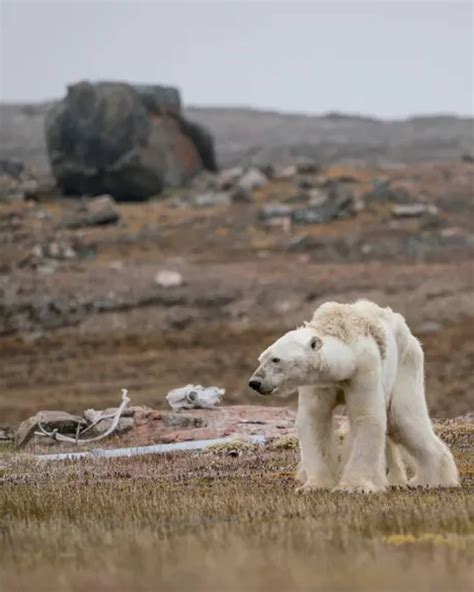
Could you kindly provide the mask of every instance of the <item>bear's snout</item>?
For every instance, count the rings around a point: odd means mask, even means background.
[[[249,380],[249,387],[256,391],[260,393],[261,391],[261,384],[262,386],[261,380],[253,378]]]

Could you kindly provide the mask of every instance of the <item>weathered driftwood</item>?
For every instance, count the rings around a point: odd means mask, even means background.
[[[82,430],[80,428],[80,424],[78,423],[75,437],[74,438],[58,433],[57,429],[48,432],[42,425],[39,420],[38,424],[39,431],[34,433],[36,435],[50,438],[56,441],[70,443],[78,445],[86,444],[104,439],[115,431],[119,423],[120,417],[130,401],[129,397],[127,395],[128,391],[126,389],[122,389],[122,401],[114,416],[108,415],[101,415],[96,418],[96,420]],[[107,430],[101,434],[92,438],[80,439],[81,436],[92,428],[98,423],[104,419],[109,419],[113,416],[113,421]]]
[[[147,446],[143,446],[114,449],[95,449],[83,452],[72,452],[36,455],[37,460],[44,461],[69,460],[78,460],[86,458],[109,458],[137,456],[151,454],[163,454],[173,452],[202,450],[220,444],[235,443],[240,441],[234,437],[224,437],[215,439],[190,441],[166,444],[156,444]],[[247,437],[247,441],[252,444],[265,444],[266,440],[265,436],[261,435],[251,435]]]

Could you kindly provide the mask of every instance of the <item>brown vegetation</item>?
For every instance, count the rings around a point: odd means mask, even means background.
[[[439,426],[441,435],[452,447],[462,474],[462,488],[453,490],[406,490],[368,496],[324,492],[301,496],[294,493],[293,473],[299,453],[290,445],[272,449],[233,447],[231,457],[223,447],[206,453],[78,462],[39,464],[27,455],[0,454],[0,587],[11,592],[27,589],[72,591],[95,590],[130,592],[152,589],[177,592],[202,591],[210,592],[340,590],[389,591],[408,590],[426,591],[471,590],[473,581],[471,569],[474,549],[474,467],[473,460],[474,432],[472,423],[452,420]]]

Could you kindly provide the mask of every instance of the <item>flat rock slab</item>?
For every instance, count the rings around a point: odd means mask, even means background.
[[[15,432],[15,447],[20,448],[27,444],[29,440],[33,437],[35,431],[38,427],[40,422],[47,431],[57,430],[63,433],[74,433],[78,425],[84,426],[87,422],[84,418],[72,415],[63,411],[40,411],[34,416],[22,422]]]
[[[296,411],[285,407],[271,407],[238,405],[205,409],[198,409],[178,411],[153,411],[146,417],[136,422],[136,426],[122,438],[123,442],[130,445],[143,445],[155,443],[168,443],[233,436],[237,439],[245,439],[251,435],[263,435],[268,440],[295,433],[295,423]]]

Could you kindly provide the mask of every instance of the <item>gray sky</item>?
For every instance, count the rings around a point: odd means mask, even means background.
[[[448,112],[466,114],[473,112],[473,4],[468,1],[374,1],[250,2],[155,1],[141,2],[83,0],[58,2],[1,0],[1,77],[0,96],[2,101],[36,101],[63,96],[67,83],[83,79],[116,79],[179,86],[186,105],[241,105],[290,111],[317,113],[332,110],[395,117],[418,113]]]

